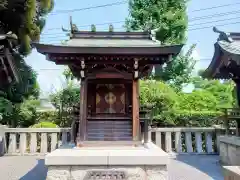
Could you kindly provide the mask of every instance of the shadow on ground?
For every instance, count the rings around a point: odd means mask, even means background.
[[[26,174],[19,179],[20,180],[45,180],[47,175],[47,167],[45,165],[44,159],[39,159],[36,166],[32,169]]]
[[[202,172],[206,174],[214,180],[223,180],[222,168],[219,162],[219,156],[217,155],[179,155],[177,156],[176,157],[176,161],[179,161],[193,167]]]

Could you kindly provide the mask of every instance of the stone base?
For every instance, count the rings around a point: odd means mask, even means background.
[[[88,147],[84,148],[63,149],[59,149],[47,155],[45,161],[48,168],[47,180],[53,180],[57,179],[66,180],[89,180],[94,179],[105,180],[110,179],[123,180],[164,180],[168,179],[168,175],[167,168],[169,160],[168,155],[162,150],[151,143],[141,147],[96,147],[92,148]]]
[[[112,179],[121,180],[166,180],[168,179],[167,170],[166,166],[49,166],[48,169],[47,180],[57,180],[55,179],[64,180],[93,180],[97,179],[102,180],[114,180]]]
[[[240,166],[223,166],[224,178],[226,180],[239,180],[240,178]]]
[[[222,164],[222,165],[231,166],[240,166],[240,137],[232,136],[220,136],[220,160]]]

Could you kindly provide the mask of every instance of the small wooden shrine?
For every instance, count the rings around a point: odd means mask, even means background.
[[[19,82],[19,79],[16,67],[15,66],[14,60],[12,55],[13,49],[11,41],[17,38],[15,35],[10,32],[11,33],[4,34],[0,34],[0,90],[4,87],[5,87],[10,83],[13,81]]]
[[[139,140],[140,128],[140,124],[139,111],[140,107],[139,102],[139,79],[148,76],[152,71],[153,66],[166,63],[174,56],[179,53],[183,45],[162,46],[160,42],[155,39],[155,31],[141,32],[105,32],[77,31],[72,28],[70,31],[70,38],[65,44],[61,45],[34,44],[38,52],[46,55],[47,59],[61,65],[68,65],[75,77],[79,78],[81,82],[80,91],[79,125],[76,126],[79,141],[126,141]]]
[[[228,33],[220,31],[216,28],[214,26],[213,31],[219,33],[219,37],[216,43],[214,44],[215,50],[213,58],[209,66],[203,74],[203,77],[209,78],[224,79],[231,79],[235,82],[236,86],[237,98],[238,106],[240,106],[240,33]],[[239,108],[230,110],[233,112],[229,116],[229,110],[226,110],[228,113],[224,113],[226,114],[233,119],[234,117],[237,122],[237,128],[239,133],[240,131],[240,110]],[[236,114],[237,110],[239,113]],[[235,114],[234,116],[233,118],[233,114]]]

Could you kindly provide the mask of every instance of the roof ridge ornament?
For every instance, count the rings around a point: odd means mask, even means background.
[[[231,34],[223,31],[221,31],[215,27],[213,27],[213,31],[217,33],[219,33],[218,41],[224,40],[230,43],[234,41],[233,40],[230,35]]]
[[[62,31],[64,32],[68,32],[67,36],[68,35],[69,35],[71,39],[72,35],[73,37],[74,32],[78,32],[79,31],[75,23],[74,25],[72,22],[72,16],[70,16],[70,22],[69,20],[70,26],[70,30],[65,28],[62,26]]]
[[[156,38],[156,34],[159,30],[159,28],[157,28],[150,31],[150,33],[151,39],[156,42],[162,44],[161,41],[157,40]]]
[[[12,39],[17,40],[18,38],[16,34],[12,33],[12,31],[7,32],[9,33],[4,34],[0,34],[0,40],[7,39]]]

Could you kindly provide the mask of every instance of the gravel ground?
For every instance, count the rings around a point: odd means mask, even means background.
[[[171,159],[169,170],[169,180],[224,180],[221,167],[218,163],[219,156],[209,155],[178,155],[175,159]],[[44,156],[5,156],[0,158],[0,180],[45,180],[47,172],[47,168],[44,164]]]

